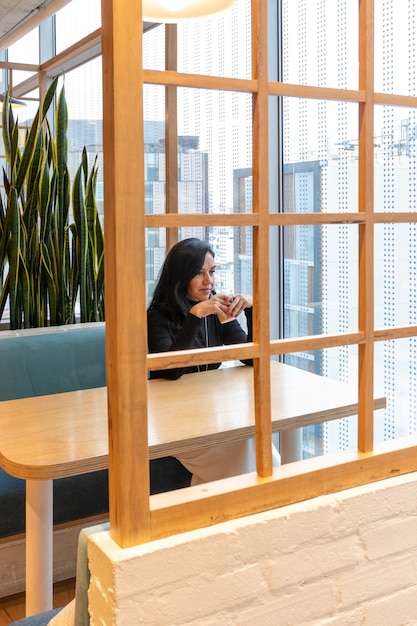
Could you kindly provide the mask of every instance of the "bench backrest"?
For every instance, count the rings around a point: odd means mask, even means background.
[[[105,364],[105,323],[97,323],[21,331],[0,331],[0,401],[31,397],[106,386]],[[108,510],[107,470],[54,480],[54,524],[61,524],[102,514]],[[0,538],[23,532],[25,524],[24,511],[24,482],[8,475],[0,468]],[[150,493],[156,493],[189,486],[191,474],[175,459],[170,457],[150,460]]]
[[[86,325],[80,324],[73,327],[56,327],[35,332],[25,331],[6,331],[0,332],[0,401],[106,386],[105,363],[105,324],[94,325]]]

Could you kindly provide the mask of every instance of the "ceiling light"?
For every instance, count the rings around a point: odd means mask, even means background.
[[[206,17],[224,11],[229,8],[234,4],[234,0],[142,0],[142,12],[144,21],[157,22],[176,22],[182,20],[196,19]]]

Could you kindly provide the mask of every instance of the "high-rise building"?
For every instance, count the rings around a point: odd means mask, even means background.
[[[183,213],[208,213],[207,173],[208,165],[208,154],[199,150],[199,138],[195,136],[179,136],[178,141],[178,212]],[[166,212],[165,191],[166,172],[165,167],[165,128],[162,122],[145,120],[144,125],[145,147],[145,199],[146,213],[153,214],[160,214]],[[148,297],[152,294],[155,285],[166,254],[166,236],[165,229],[151,228],[146,230],[146,268]],[[203,227],[181,228],[180,238],[197,237],[203,239],[207,238],[207,229]]]

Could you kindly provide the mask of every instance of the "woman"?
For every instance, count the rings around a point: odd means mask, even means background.
[[[244,343],[252,340],[252,297],[243,294],[231,295],[218,294],[214,291],[215,253],[208,243],[195,238],[189,238],[179,242],[171,249],[166,258],[148,310],[148,346],[151,353]],[[194,485],[248,472],[256,471],[254,440],[245,440],[194,451],[182,454],[177,457],[192,474],[191,484]],[[220,363],[153,371],[149,374],[152,379],[160,377],[176,380],[184,374],[220,368]],[[248,328],[248,335],[236,319],[244,311]],[[275,464],[279,464],[279,456],[274,447]],[[242,361],[248,365],[252,361]]]
[[[148,311],[148,343],[150,352],[159,352],[251,342],[252,322],[252,297],[243,295],[228,296],[216,294],[213,289],[215,272],[214,251],[206,242],[193,238],[178,242],[167,255]],[[151,378],[159,377],[178,379],[182,374],[219,368],[220,363],[206,365],[151,372]],[[246,314],[249,336],[243,330],[236,318],[244,310]]]

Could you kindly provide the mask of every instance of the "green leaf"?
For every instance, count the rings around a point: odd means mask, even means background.
[[[7,95],[3,113],[3,133],[7,165],[3,169],[4,203],[0,197],[0,318],[8,298],[10,303],[11,328],[75,322],[76,298],[80,299],[82,321],[104,320],[104,238],[96,203],[95,192],[97,176],[97,155],[90,170],[87,151],[83,149],[80,163],[72,185],[67,164],[67,147],[68,115],[64,87],[57,98],[55,139],[47,115],[56,94],[58,78],[52,82],[30,127],[25,134],[23,147],[19,144],[22,134],[13,116]],[[73,217],[69,218],[71,204]]]
[[[10,165],[11,154],[10,123],[13,127],[14,124],[12,110],[10,103],[9,93],[8,89],[4,95],[2,115],[2,134],[6,160]]]
[[[20,214],[19,210],[16,190],[12,188],[12,192],[9,199],[8,209],[10,213],[10,229],[11,235],[9,251],[9,285],[10,307],[10,316],[12,328],[20,328],[20,319],[18,303],[18,283],[20,255],[20,239],[21,235],[20,222]]]
[[[46,277],[47,291],[49,298],[49,307],[51,319],[51,325],[56,325],[58,322],[58,316],[57,293],[55,275],[56,277],[56,267],[53,261],[53,255],[51,256],[52,247],[48,248],[48,246],[45,242],[41,242],[41,267],[45,277]]]
[[[22,158],[18,166],[15,185],[16,189],[19,194],[22,188],[29,168],[31,164],[32,158],[34,153],[37,140],[38,128],[39,112],[37,112],[31,126],[23,152]]]
[[[44,97],[42,105],[42,111],[41,124],[45,118],[50,107],[56,92],[59,76],[56,76],[51,83]]]
[[[7,274],[6,278],[1,291],[0,296],[0,319],[2,318],[7,301],[9,293],[9,288],[8,290],[9,282],[9,274]]]

